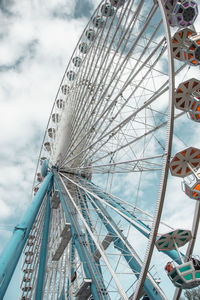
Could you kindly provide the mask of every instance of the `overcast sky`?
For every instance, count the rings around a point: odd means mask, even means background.
[[[1,113],[0,124],[0,139],[1,143],[0,154],[0,253],[11,235],[13,228],[19,221],[30,202],[30,194],[37,160],[44,132],[57,90],[70,57],[77,42],[94,9],[99,2],[98,0],[34,0],[30,1],[24,0],[17,1],[7,0],[0,0],[0,109]],[[173,208],[181,206],[181,201],[187,197],[182,193],[176,193],[176,205],[172,202],[167,202],[169,212],[175,211],[173,214],[169,213],[169,222],[174,224],[178,219],[180,225],[184,225],[185,219],[180,217],[180,212]],[[5,300],[18,299],[18,295],[12,285]],[[172,184],[168,191],[168,198],[174,198],[175,191]],[[183,207],[183,211],[193,213],[194,205]],[[185,147],[180,141],[175,139],[176,144]],[[170,179],[180,185],[180,179]],[[193,125],[194,129],[198,135],[197,125]],[[198,146],[194,138],[191,142]],[[183,124],[187,122],[185,117]]]

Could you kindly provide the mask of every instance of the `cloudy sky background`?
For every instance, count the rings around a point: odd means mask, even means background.
[[[1,143],[0,152],[0,164],[1,168],[0,177],[0,252],[1,252],[12,233],[13,228],[19,221],[30,203],[30,195],[34,173],[43,136],[54,99],[65,69],[78,40],[94,9],[100,1],[96,0],[45,0],[41,1],[37,0],[27,1],[0,0],[0,109],[1,113],[0,124],[0,139]],[[170,183],[165,206],[167,220],[171,225],[183,227],[191,226],[190,218],[185,218],[189,211],[193,215],[195,202],[189,203],[188,199],[181,191],[179,179],[170,178]],[[193,124],[187,132],[187,146],[194,145],[198,146],[198,124]],[[16,274],[4,300],[18,299],[18,293],[16,293],[16,285],[20,276]],[[184,144],[175,138],[176,149],[180,150],[184,148]],[[187,126],[188,119],[184,117],[182,121],[182,126]],[[174,189],[174,185],[179,185],[179,191]],[[199,78],[199,69],[195,69],[196,74]],[[177,126],[176,131],[181,134],[180,130]],[[177,203],[169,201],[175,198]],[[186,205],[182,205],[183,200]]]

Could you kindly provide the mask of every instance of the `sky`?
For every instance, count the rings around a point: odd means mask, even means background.
[[[41,1],[37,0],[28,1],[0,0],[0,109],[1,113],[0,124],[0,139],[1,143],[0,154],[0,254],[11,235],[14,227],[19,221],[21,217],[25,212],[30,202],[30,196],[35,169],[46,125],[57,90],[68,62],[82,32],[99,0],[45,0]],[[165,215],[171,224],[185,227],[186,220],[183,216],[194,213],[194,202],[190,205],[181,205],[181,201],[187,201],[185,195],[174,190],[174,184],[180,185],[180,179],[169,178],[174,183],[168,186],[167,199],[176,198],[176,203],[168,201],[165,205]],[[15,289],[17,281],[15,277],[4,300],[18,299]],[[193,145],[198,145],[198,141],[191,135],[191,131],[187,132],[189,142]],[[175,137],[175,150],[185,146]],[[198,135],[198,129],[195,123],[192,128]],[[187,218],[188,226],[191,226],[190,218]],[[187,121],[186,116],[182,123],[182,127]],[[176,128],[177,133],[182,129]],[[20,262],[17,268],[20,269]],[[199,68],[197,71],[199,77]]]

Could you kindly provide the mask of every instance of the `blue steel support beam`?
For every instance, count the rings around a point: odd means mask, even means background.
[[[45,272],[47,257],[48,238],[49,236],[49,227],[51,210],[50,205],[50,194],[52,187],[52,181],[49,187],[47,196],[46,205],[45,215],[43,229],[42,243],[41,245],[40,256],[38,272],[37,279],[36,290],[35,299],[39,300],[43,299],[43,292],[44,284]]]
[[[95,205],[91,200],[91,203],[95,210],[98,215],[99,216],[110,235],[112,235],[115,248],[119,250],[124,257],[130,267],[137,278],[138,278],[141,270],[141,265],[137,261],[132,255],[122,239],[119,238],[121,237],[116,236],[116,233],[112,226],[107,222],[107,219],[112,220],[111,216],[108,213],[100,203],[93,196],[92,198],[95,203]],[[162,296],[149,279],[150,278],[146,278],[144,285],[144,289],[147,294],[150,298],[150,299],[159,300],[163,300]],[[113,220],[112,222],[116,229],[118,225],[116,225]],[[96,206],[96,204],[98,206],[98,210]],[[128,244],[128,241],[125,242]]]
[[[96,195],[100,198],[107,201],[107,202],[115,208],[116,208],[129,218],[133,219],[137,224],[133,225],[135,224],[131,223],[127,218],[127,221],[132,225],[146,237],[149,238],[149,233],[145,232],[148,231],[150,232],[150,228],[143,222],[140,220],[139,220],[132,214],[128,211],[127,211],[125,207],[119,203],[109,195],[101,190],[100,188],[91,182],[92,181],[87,180],[87,184],[93,188],[95,192]],[[144,229],[144,230],[140,227],[142,226]],[[138,224],[139,226],[136,225]]]
[[[0,258],[0,299],[3,299],[5,293],[10,281],[21,254],[28,236],[36,217],[51,180],[54,173],[50,172],[45,179],[33,200],[20,224],[16,226],[14,230],[13,235],[10,240],[2,254]]]
[[[128,211],[122,205],[118,203],[107,194],[99,189],[98,186],[94,185],[93,183],[88,181],[88,182],[94,189],[96,195],[100,198],[104,200],[108,201],[109,204],[115,208],[116,208],[128,217],[132,219],[135,219],[133,220],[145,229],[143,231],[142,228],[137,226],[138,225],[131,223],[127,218],[127,221],[139,231],[146,237],[149,238],[149,235],[151,230],[146,224],[139,220],[132,214]],[[163,253],[168,256],[178,264],[182,264],[182,262],[179,255],[176,250],[171,250],[169,251],[160,251]],[[182,256],[184,260],[184,256],[185,257],[183,253],[181,253]],[[148,234],[146,231],[147,229],[149,232]]]
[[[87,202],[86,197],[79,189],[80,199],[80,204],[82,212],[82,214],[91,230],[93,232],[92,224],[90,219],[86,210],[87,209],[88,209],[88,205]],[[93,241],[88,231],[86,231],[87,233],[87,235],[91,251],[94,254],[96,250],[96,248],[95,243]],[[102,274],[102,270],[100,265],[98,265],[99,272]],[[84,201],[84,206],[83,204]],[[86,209],[85,208],[86,206]]]
[[[84,206],[84,204],[87,208],[87,202],[85,198],[85,195],[81,194],[79,200],[80,198],[80,204],[82,212],[82,214],[91,230],[92,231],[93,231],[91,222],[89,216],[88,216]],[[95,253],[96,249],[95,245],[88,232],[87,230],[87,235],[92,253]]]
[[[82,231],[72,211],[71,202],[68,196],[65,191],[62,183],[57,172],[54,170],[54,181],[59,192],[61,203],[65,213],[67,221],[70,223],[71,227],[72,237],[74,238],[75,246],[78,252],[79,257],[83,264],[84,271],[87,278],[92,280],[91,285],[91,290],[94,300],[107,300],[110,298],[105,291],[105,287],[104,284],[103,279],[95,262],[93,256],[91,256],[88,248],[86,244],[85,235]]]

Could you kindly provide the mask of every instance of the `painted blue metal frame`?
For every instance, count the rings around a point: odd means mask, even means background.
[[[79,257],[83,264],[84,271],[87,278],[92,280],[91,285],[91,290],[94,300],[108,300],[109,296],[107,295],[102,276],[99,271],[97,264],[95,261],[93,256],[89,250],[85,237],[85,234],[82,232],[74,214],[72,213],[72,209],[71,202],[66,193],[63,185],[59,178],[58,172],[54,171],[54,181],[59,192],[60,196],[61,203],[65,213],[67,221],[71,224],[71,230],[73,239],[74,237],[75,246],[78,252]]]
[[[82,213],[82,214],[91,230],[92,231],[93,231],[92,224],[88,215],[85,209],[85,205],[87,208],[87,203],[85,195],[81,194],[79,200],[80,198],[80,205]],[[94,252],[95,254],[96,249],[95,245],[88,232],[87,230],[87,235],[89,242],[90,248],[93,254]]]
[[[36,288],[35,299],[39,300],[43,299],[43,292],[44,284],[45,272],[47,257],[48,242],[49,232],[50,216],[51,212],[50,201],[50,195],[52,187],[52,181],[49,188],[47,196],[46,205],[45,215],[43,228],[42,245],[41,243],[40,255],[39,266],[38,271]]]
[[[34,198],[32,202],[20,224],[15,227],[13,234],[8,244],[2,254],[0,258],[0,299],[3,299],[5,293],[11,279],[13,273],[17,264],[28,236],[36,217],[43,200],[53,176],[53,172],[50,172],[45,179],[37,193]]]
[[[115,199],[113,199],[107,194],[102,191],[101,190],[99,187],[92,183],[93,182],[88,181],[88,184],[94,188],[95,194],[99,196],[99,198],[100,198],[107,201],[109,204],[115,208],[116,208],[124,214],[135,221],[134,222],[141,226],[139,227],[137,225],[130,222],[131,225],[133,226],[146,237],[149,238],[150,233],[151,229],[144,223],[136,218],[133,214],[126,210],[126,208],[121,205],[122,204],[117,203]],[[177,264],[182,264],[182,262],[176,250],[173,250],[169,251],[162,251],[165,255],[169,256],[172,260],[176,261]],[[181,253],[182,256],[184,260],[184,256],[185,257],[183,253]],[[142,230],[141,225],[144,229],[145,230]],[[148,229],[149,233],[146,232]],[[128,218],[127,221],[129,222]]]

